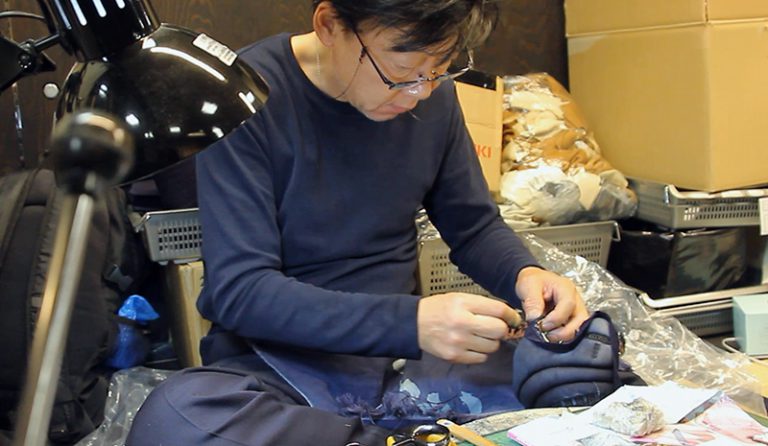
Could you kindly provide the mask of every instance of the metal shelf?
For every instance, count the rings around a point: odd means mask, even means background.
[[[722,290],[688,295],[655,299],[651,298],[647,293],[640,293],[639,297],[646,306],[655,309],[661,309],[686,305],[699,304],[729,299],[735,296],[764,293],[768,292],[768,284],[761,284],[752,286],[728,289]]]

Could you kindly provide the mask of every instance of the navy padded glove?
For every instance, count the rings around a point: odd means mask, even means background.
[[[619,359],[620,351],[619,336],[608,315],[598,311],[583,323],[572,340],[564,343],[550,343],[546,341],[535,324],[530,324],[526,329],[524,337],[520,341],[513,356],[513,387],[521,403],[527,408],[585,406],[593,405],[626,383],[637,384],[644,384],[640,378],[628,371],[620,372],[620,368],[627,368]]]

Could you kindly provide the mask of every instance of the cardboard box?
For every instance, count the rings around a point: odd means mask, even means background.
[[[768,114],[768,88],[764,77],[768,70],[768,2],[761,0],[566,0],[570,91],[592,126],[605,158],[626,175],[696,190],[713,191],[768,184],[768,132],[764,131]]]
[[[768,354],[768,294],[755,294],[753,295],[737,296],[733,297],[733,313],[734,333],[740,347],[741,351],[749,355],[764,355]]]
[[[208,331],[211,324],[200,315],[196,307],[196,302],[203,285],[203,262],[197,261],[185,264],[177,264],[169,263],[164,270],[166,293],[171,314],[171,333],[175,350],[183,367],[200,366],[202,363],[199,352],[199,341]]]
[[[455,83],[458,97],[470,136],[473,140],[483,173],[492,194],[498,195],[501,173],[503,91],[503,83],[501,78],[495,76],[491,77],[476,72],[466,74],[458,79]]]
[[[670,26],[682,26],[767,17],[768,6],[764,0],[565,0],[566,18],[566,31],[569,37],[578,35],[611,31],[622,31],[635,29],[658,28]]]

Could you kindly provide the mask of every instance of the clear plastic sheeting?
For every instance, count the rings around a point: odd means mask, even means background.
[[[727,352],[708,343],[692,332],[674,317],[657,313],[643,304],[636,289],[626,285],[600,265],[575,255],[567,254],[541,238],[529,233],[519,235],[544,268],[569,278],[578,286],[589,309],[593,311],[599,310],[608,314],[626,342],[623,358],[649,385],[659,385],[667,381],[673,381],[685,386],[718,389],[722,390],[743,407],[759,414],[765,414],[766,410],[760,391],[760,383],[754,376],[745,371],[749,363],[749,357],[740,353]],[[423,211],[417,214],[416,223],[419,241],[432,240],[441,236]]]
[[[137,412],[149,394],[158,384],[166,379],[173,371],[160,370],[141,367],[128,368],[114,373],[111,379],[105,410],[105,418],[101,425],[93,432],[78,442],[75,446],[123,446],[130,430],[131,425]]]
[[[415,219],[415,224],[417,229],[418,239],[419,242],[441,238],[439,232],[431,222],[425,210],[422,208],[418,210]]]
[[[614,168],[601,156],[599,147],[580,109],[565,88],[547,73],[535,73],[522,76],[505,76],[504,81],[504,101],[502,173],[500,188],[505,220],[515,228],[543,225],[560,225],[581,222],[611,220],[632,216],[636,211],[637,199],[623,174]]]
[[[654,313],[640,301],[636,290],[625,285],[597,263],[588,261],[581,257],[567,254],[545,241],[531,234],[525,234],[521,236],[533,254],[545,268],[569,278],[578,286],[590,310],[600,310],[610,315],[617,329],[625,338],[626,348],[623,358],[650,385],[659,385],[667,381],[673,381],[685,386],[720,389],[747,410],[764,415],[766,411],[760,391],[760,382],[746,371],[749,361],[748,357],[740,353],[731,353],[713,346],[693,333],[674,317]]]

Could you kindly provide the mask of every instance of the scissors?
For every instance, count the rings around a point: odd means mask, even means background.
[[[452,445],[450,432],[447,427],[434,423],[428,424],[421,424],[413,426],[406,431],[393,434],[387,441],[388,446],[448,446]]]

